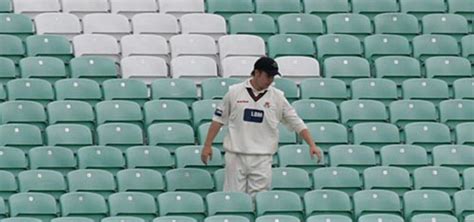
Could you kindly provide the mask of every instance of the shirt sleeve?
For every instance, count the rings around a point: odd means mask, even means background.
[[[211,120],[218,122],[222,124],[227,125],[230,113],[231,103],[230,102],[230,93],[227,93],[224,97],[222,101],[216,108],[213,115],[213,119]]]
[[[281,122],[287,127],[293,130],[298,133],[299,133],[303,130],[308,128],[307,127],[303,121],[298,115],[296,111],[289,103],[285,97],[282,98],[283,108],[282,120]]]

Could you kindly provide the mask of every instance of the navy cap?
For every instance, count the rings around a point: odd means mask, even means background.
[[[278,70],[278,65],[275,60],[269,57],[261,57],[255,62],[254,66],[254,70],[260,70],[265,72],[270,75],[281,75]]]

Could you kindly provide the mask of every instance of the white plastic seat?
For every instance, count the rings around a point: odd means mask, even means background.
[[[121,64],[122,78],[128,78],[139,79],[143,81],[147,84],[151,84],[151,82],[157,78],[166,78],[168,75],[168,68],[166,63],[164,59],[156,57],[148,56],[131,56],[122,59]]]
[[[298,84],[302,79],[320,77],[320,68],[319,63],[316,59],[308,57],[300,56],[282,56],[284,57],[279,57],[275,59],[279,67],[279,71],[282,75],[282,77],[286,78],[290,78],[296,80]]]
[[[35,19],[36,33],[39,34],[47,34],[62,35],[70,40],[76,35],[80,35],[82,31],[82,27],[79,18],[73,14],[67,13],[43,13],[38,15]]]
[[[164,59],[169,63],[169,52],[170,54],[168,43],[164,37],[155,35],[144,34],[142,35],[129,35],[122,37],[121,41],[122,57],[135,56],[155,56],[160,57]]]
[[[212,59],[208,57],[198,56],[180,56],[171,60],[171,73],[173,78],[183,78],[181,77],[192,79],[198,84],[204,79],[208,78],[217,77],[218,75],[217,70],[217,66],[216,62]]]
[[[210,14],[195,13],[183,15],[180,19],[182,30],[182,34],[201,34],[208,35],[212,37],[217,41],[221,36],[226,35],[227,31],[226,21],[225,21],[224,17],[214,14]]]
[[[178,18],[180,18],[183,14],[192,13],[204,13],[205,9],[204,2],[204,0],[158,0],[160,12],[163,13],[171,14]]]
[[[116,39],[111,36],[107,35],[99,34],[84,34],[73,37],[74,53],[75,57],[92,55],[90,56],[105,56],[113,59],[118,62],[120,55],[120,49]]]
[[[265,47],[265,43],[263,39],[257,36],[251,35],[227,35],[219,38],[218,42],[219,46],[220,58],[222,60],[227,57],[234,56],[264,56],[266,53]]]
[[[58,12],[62,9],[58,0],[13,0],[13,4],[14,12],[19,14],[23,14],[28,16],[31,18],[35,18],[38,14],[50,12]]]
[[[114,36],[118,41],[122,37],[131,33],[131,28],[130,24],[125,16],[116,14],[96,13],[98,14],[92,14],[84,16],[83,20],[84,34],[106,34]]]
[[[209,36],[196,34],[184,34],[182,35],[177,35],[170,38],[170,42],[171,54],[172,58],[175,58],[179,56],[206,56],[212,58],[216,60],[217,48],[214,39]]]
[[[109,5],[108,0],[62,0],[62,8],[63,12],[67,13],[71,13],[74,14],[80,18],[81,18],[87,14],[96,13],[105,13],[109,12]]]
[[[235,57],[229,57],[225,58],[221,61],[222,73],[223,77],[247,78],[249,78],[250,74],[253,70],[253,66],[255,62],[260,58],[256,56],[252,57],[253,56],[237,56]]]
[[[143,14],[138,14],[132,17],[132,21],[133,31],[134,34],[148,34],[161,35],[167,39],[171,38],[171,36],[179,34],[180,30],[177,19],[173,16],[168,14],[148,13],[141,13]]]
[[[130,18],[134,15],[140,13],[156,13],[158,10],[158,6],[156,1],[154,0],[136,0],[132,1],[128,0],[110,0],[110,4],[111,12],[117,14],[121,14],[126,16]]]

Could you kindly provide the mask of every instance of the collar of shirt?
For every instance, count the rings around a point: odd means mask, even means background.
[[[269,89],[265,89],[258,91],[254,88],[250,82],[251,79],[247,79],[245,83],[245,87],[248,88],[252,89],[252,91],[255,95],[259,95],[259,94],[263,93]]]

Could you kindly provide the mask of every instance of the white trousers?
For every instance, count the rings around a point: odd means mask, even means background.
[[[271,188],[272,172],[272,155],[251,155],[226,152],[225,157],[225,173],[224,186],[223,190],[226,192],[244,192],[250,195],[254,200],[257,193],[263,191],[267,191]]]

